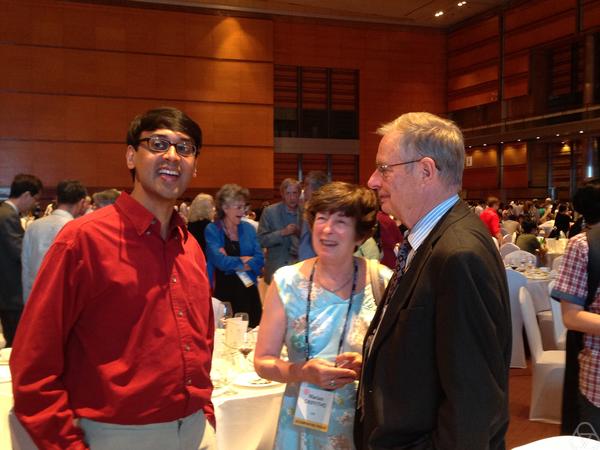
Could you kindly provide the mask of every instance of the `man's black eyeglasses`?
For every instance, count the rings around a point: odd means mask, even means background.
[[[192,156],[197,153],[197,148],[191,141],[184,141],[175,143],[170,141],[164,137],[155,136],[139,139],[138,142],[148,142],[148,149],[157,153],[163,153],[168,151],[171,146],[175,147],[177,154],[184,157]]]

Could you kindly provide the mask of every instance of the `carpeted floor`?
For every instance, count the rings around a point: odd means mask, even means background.
[[[511,420],[506,438],[506,448],[508,449],[548,437],[559,435],[560,426],[558,425],[529,421],[528,417],[531,391],[531,372],[530,365],[528,369],[510,369],[510,389],[509,396]]]

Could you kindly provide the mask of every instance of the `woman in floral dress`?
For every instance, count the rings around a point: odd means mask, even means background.
[[[294,265],[282,267],[275,273],[267,294],[254,360],[256,371],[264,378],[287,383],[279,418],[275,447],[282,450],[299,449],[353,449],[353,427],[357,384],[360,374],[362,345],[365,334],[376,309],[372,286],[375,282],[384,287],[391,276],[391,271],[383,265],[378,265],[376,280],[371,280],[367,260],[352,256],[357,247],[370,236],[376,219],[377,203],[374,193],[366,188],[340,182],[335,182],[324,186],[314,193],[306,208],[306,217],[312,229],[313,246],[317,256]],[[313,388],[333,392],[333,405],[326,432],[293,423],[301,384]],[[283,344],[287,347],[289,361],[279,358]]]

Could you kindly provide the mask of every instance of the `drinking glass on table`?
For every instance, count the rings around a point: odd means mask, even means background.
[[[232,304],[229,302],[224,301],[226,302],[221,302],[222,304],[223,310],[223,314],[220,320],[220,328],[225,328],[226,320],[232,318],[233,318],[233,311]]]

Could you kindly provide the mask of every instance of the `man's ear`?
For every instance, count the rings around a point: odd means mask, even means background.
[[[131,169],[135,169],[135,163],[134,159],[136,152],[136,150],[130,144],[127,148],[126,153],[126,160],[127,168],[131,170]]]
[[[432,180],[435,175],[437,169],[435,161],[429,157],[423,157],[419,163],[421,171],[422,178],[424,181],[428,181]]]

